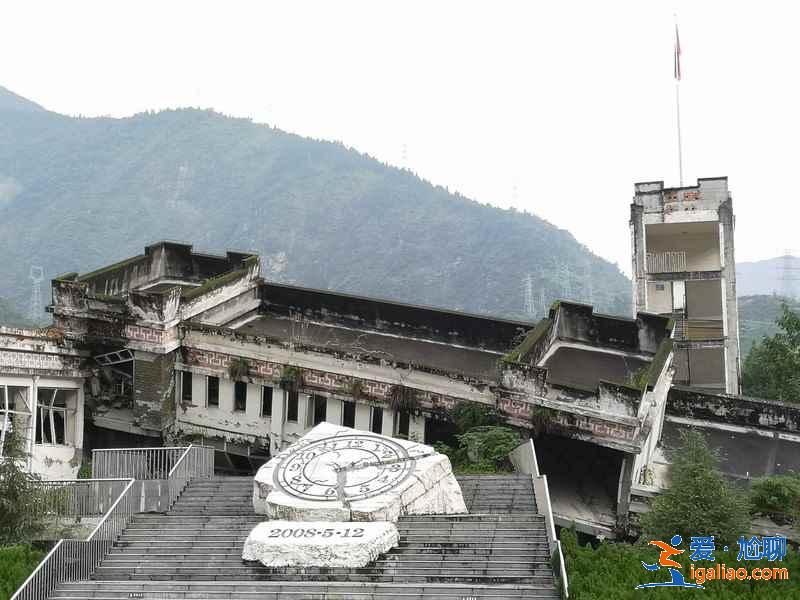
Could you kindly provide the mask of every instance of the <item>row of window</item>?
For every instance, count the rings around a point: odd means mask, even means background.
[[[309,403],[309,424],[314,426],[327,420],[327,398],[319,395],[311,395]],[[206,376],[206,407],[219,407],[219,378],[214,376]],[[261,386],[260,411],[260,416],[264,418],[271,418],[273,413],[273,388],[269,386]],[[234,412],[246,412],[248,383],[236,381],[234,385]],[[286,404],[286,421],[297,423],[299,418],[299,394],[295,391],[287,393]],[[341,423],[343,426],[355,428],[356,403],[352,401],[342,401]],[[383,409],[379,407],[371,407],[370,422],[370,431],[377,433],[382,433],[383,423]],[[193,391],[191,382],[192,378],[191,373],[185,372],[182,376],[182,399],[184,403],[191,404]],[[406,413],[399,413],[397,424],[397,434],[408,437],[410,425],[410,415]]]

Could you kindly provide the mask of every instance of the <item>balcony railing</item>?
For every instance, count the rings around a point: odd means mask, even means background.
[[[646,257],[647,269],[647,273],[662,273],[683,272],[687,272],[686,263],[686,251],[666,251],[668,252],[647,253]]]
[[[677,317],[672,317],[675,323],[674,334],[674,339],[682,341],[693,341],[716,340],[724,338],[724,328],[722,320],[696,319],[688,319]]]

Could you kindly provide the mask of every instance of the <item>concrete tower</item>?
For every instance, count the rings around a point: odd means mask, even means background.
[[[738,395],[740,388],[739,342],[734,250],[734,220],[731,197],[726,177],[698,179],[696,186],[665,188],[663,182],[637,183],[631,209],[630,225],[632,237],[633,287],[633,310],[669,315],[675,320],[674,341],[675,347],[674,364],[677,371],[673,382]]]

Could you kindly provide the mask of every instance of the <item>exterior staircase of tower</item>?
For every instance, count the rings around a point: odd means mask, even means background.
[[[219,477],[191,482],[168,514],[137,514],[96,570],[93,580],[61,584],[50,597],[57,600],[88,598],[97,600],[142,599],[188,599],[225,600],[288,598],[383,600],[439,599],[443,600],[545,598],[559,598],[551,569],[544,520],[537,512],[530,475],[472,476],[459,478],[470,515],[449,516],[441,515],[402,517],[398,523],[401,544],[362,569],[270,567],[240,559],[245,537],[262,518],[252,511],[252,477]]]

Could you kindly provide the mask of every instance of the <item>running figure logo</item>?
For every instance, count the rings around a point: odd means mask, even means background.
[[[649,571],[656,571],[665,566],[671,575],[671,580],[666,582],[649,583],[639,585],[634,589],[656,587],[673,587],[696,588],[704,589],[704,586],[685,582],[683,575],[678,570],[682,565],[669,557],[685,552],[673,546],[681,545],[682,539],[681,535],[674,535],[671,539],[669,544],[659,540],[653,540],[648,543],[660,548],[659,559],[657,563],[649,564],[642,561],[643,567]]]

